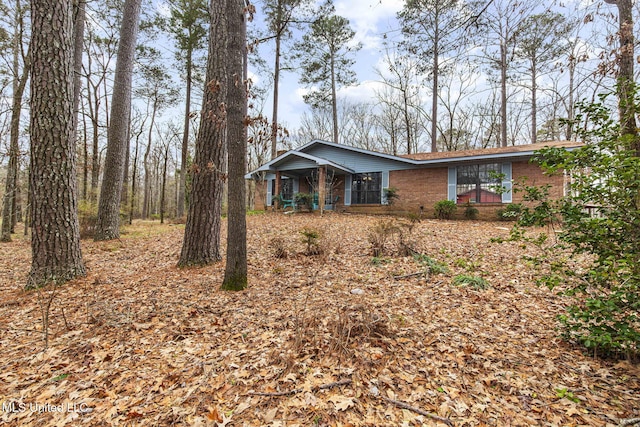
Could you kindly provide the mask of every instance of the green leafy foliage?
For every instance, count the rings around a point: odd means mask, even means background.
[[[496,212],[498,219],[505,221],[513,221],[518,219],[521,213],[522,207],[520,204],[511,203],[506,206],[502,209],[500,209]]]
[[[445,274],[449,272],[449,269],[447,265],[432,258],[426,255],[422,254],[414,254],[414,260],[421,265],[428,269],[428,272],[434,274]]]
[[[637,358],[640,342],[640,159],[637,154],[637,135],[620,135],[620,126],[605,103],[607,95],[602,95],[599,102],[580,105],[575,128],[587,145],[571,151],[555,148],[542,149],[534,159],[548,173],[571,172],[571,181],[568,195],[558,200],[551,200],[546,187],[523,186],[526,201],[517,224],[512,233],[512,238],[534,243],[544,250],[540,256],[532,257],[528,260],[547,269],[540,282],[573,298],[573,302],[565,315],[560,316],[564,338],[580,343],[596,353]],[[556,233],[541,233],[537,238],[525,237],[523,226],[549,226],[560,222],[563,227]],[[578,272],[573,268],[575,259],[589,260],[586,272]],[[550,235],[557,236],[557,240],[549,239]]]
[[[473,206],[469,201],[465,205],[464,217],[469,220],[473,220],[477,219],[479,212],[477,208]]]
[[[479,276],[470,275],[466,274],[461,274],[454,277],[452,283],[456,286],[470,286],[477,290],[486,289],[489,285],[487,281],[483,278]]]
[[[310,212],[313,208],[313,195],[309,193],[296,193],[294,196],[294,203],[299,207],[306,207]]]
[[[434,205],[435,213],[436,218],[441,219],[451,219],[457,209],[457,206],[455,202],[450,200],[441,200]]]
[[[320,233],[317,229],[306,228],[300,231],[303,236],[303,241],[306,245],[305,255],[320,255],[323,253],[323,249],[320,244]]]
[[[398,189],[394,187],[384,188],[384,194],[387,205],[391,206],[392,205],[399,199]]]

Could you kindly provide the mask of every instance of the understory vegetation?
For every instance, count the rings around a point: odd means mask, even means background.
[[[540,255],[527,257],[540,271],[539,283],[573,299],[567,311],[559,316],[565,339],[582,344],[596,355],[621,357],[637,361],[640,354],[640,160],[633,135],[620,135],[620,127],[606,103],[607,95],[602,95],[599,102],[579,105],[580,113],[573,124],[586,145],[571,152],[552,148],[541,150],[535,160],[547,173],[569,172],[571,178],[566,198],[553,200],[549,196],[547,187],[538,187],[522,182],[517,190],[524,192],[524,202],[517,214],[518,221],[512,232],[512,239],[538,247]],[[544,227],[544,231],[530,234],[526,227]]]
[[[15,238],[0,255],[0,326],[0,391],[5,402],[85,403],[91,411],[79,413],[2,413],[2,423],[9,426],[69,424],[186,425],[341,425],[368,426],[395,425],[618,425],[621,420],[640,416],[640,370],[630,362],[594,357],[557,336],[557,316],[565,314],[574,299],[535,285],[541,268],[532,260],[545,254],[542,246],[510,240],[504,223],[455,221],[443,226],[441,221],[340,214],[325,215],[268,213],[248,217],[249,287],[238,293],[220,291],[225,262],[205,267],[176,268],[185,225],[142,221],[126,226],[120,240],[103,242],[82,241],[88,274],[55,289],[27,292],[22,289],[30,261],[28,240]],[[374,256],[376,233],[385,235],[383,250]],[[574,260],[575,272],[588,265]],[[490,242],[489,236],[500,237],[505,243]],[[43,344],[46,327],[48,347]]]

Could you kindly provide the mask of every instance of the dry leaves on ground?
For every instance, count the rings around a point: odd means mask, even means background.
[[[594,359],[558,338],[555,317],[562,312],[568,301],[534,285],[535,271],[521,259],[529,249],[514,243],[490,243],[490,238],[509,234],[503,223],[421,221],[408,234],[413,249],[449,266],[449,273],[413,274],[424,269],[412,256],[387,255],[372,259],[368,232],[381,221],[397,221],[389,218],[333,214],[320,216],[270,214],[248,217],[250,288],[237,294],[219,291],[224,265],[185,269],[176,268],[184,227],[139,222],[120,240],[108,242],[82,241],[89,276],[68,283],[54,294],[50,310],[49,347],[44,350],[39,298],[47,299],[50,290],[26,292],[22,290],[29,267],[29,244],[22,239],[0,246],[0,357],[0,419],[9,426],[76,425],[341,426],[453,425],[458,426],[616,426],[620,419],[640,417],[640,370],[633,364]],[[490,284],[487,289],[451,285],[453,276],[463,273],[482,276]],[[301,230],[319,230],[319,255],[308,256]],[[274,240],[284,252],[276,255]]]

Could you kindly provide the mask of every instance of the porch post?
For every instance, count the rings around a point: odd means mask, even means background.
[[[324,211],[325,200],[326,184],[326,166],[322,166],[319,168],[318,187],[318,203],[321,215]]]
[[[275,175],[275,192],[272,197],[279,196],[280,196],[281,190],[281,172],[276,170]],[[280,206],[280,197],[276,197],[275,200],[274,207],[277,211]]]

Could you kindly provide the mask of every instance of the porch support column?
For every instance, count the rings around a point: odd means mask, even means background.
[[[275,191],[272,197],[276,197],[275,200],[274,207],[277,211],[280,206],[280,197],[275,196],[280,196],[281,190],[281,172],[276,170],[275,175]]]
[[[325,200],[326,186],[326,166],[319,166],[318,187],[318,205],[322,215],[324,211]]]

